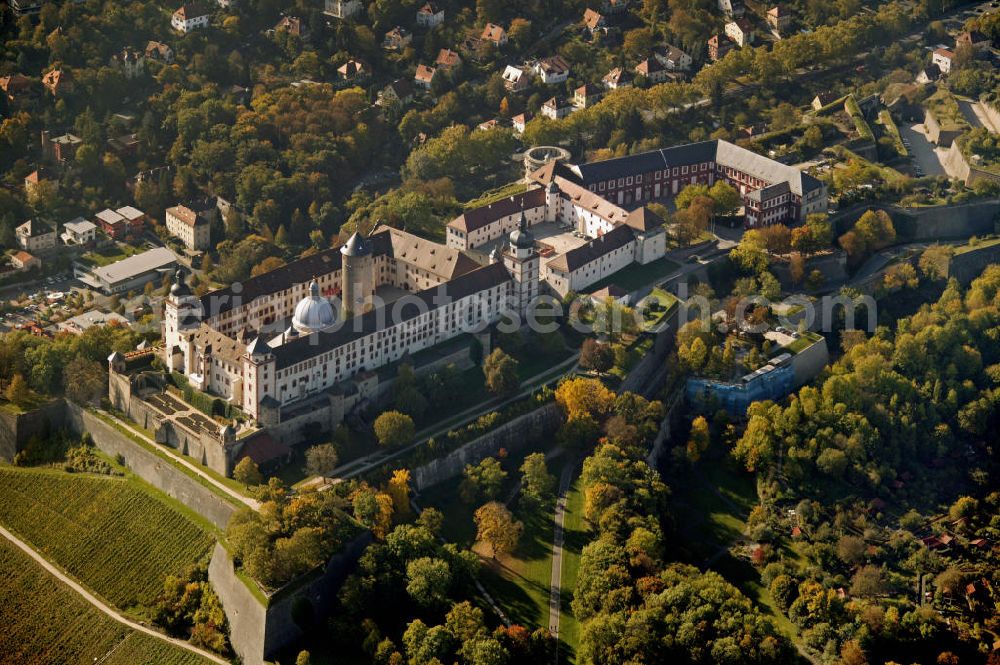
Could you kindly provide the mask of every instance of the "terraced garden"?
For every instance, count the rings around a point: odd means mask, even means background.
[[[100,612],[41,568],[24,553],[5,540],[0,539],[0,627],[0,661],[25,665],[38,665],[100,662],[106,665],[202,665],[210,662],[197,655],[128,628]]]
[[[0,471],[0,522],[110,604],[125,612],[142,617],[160,592],[165,575],[177,574],[206,555],[212,543],[212,537],[193,521],[164,501],[149,495],[135,480],[74,475],[59,471],[2,467]]]

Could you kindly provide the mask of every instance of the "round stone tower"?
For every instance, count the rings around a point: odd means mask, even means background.
[[[374,293],[374,275],[372,249],[370,244],[360,233],[355,232],[340,250],[342,257],[342,307],[345,318],[362,313],[371,307]]]

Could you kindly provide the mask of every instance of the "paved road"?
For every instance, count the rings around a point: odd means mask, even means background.
[[[22,550],[47,571],[104,614],[136,631],[141,632],[185,650],[192,652],[204,658],[221,665],[229,665],[229,661],[223,659],[215,655],[197,648],[185,641],[169,637],[143,625],[130,620],[121,615],[85,589],[73,579],[64,574],[29,546],[4,528],[0,526],[0,535]]]
[[[927,176],[934,176],[945,175],[945,170],[933,144],[927,138],[924,126],[920,123],[911,125],[904,124],[899,126],[901,137],[909,142],[908,149],[913,158]]]
[[[134,435],[141,438],[162,453],[172,458],[204,479],[216,488],[254,510],[258,510],[261,503],[254,499],[247,497],[224,484],[205,472],[197,465],[174,453],[169,447],[158,444],[150,439],[142,432],[135,429],[132,425],[101,409],[100,413],[126,429]]]
[[[552,563],[550,585],[549,614],[549,631],[558,642],[560,624],[561,608],[561,581],[564,538],[564,524],[567,495],[573,478],[573,474],[576,464],[570,464],[563,468],[559,483],[558,496],[554,516],[554,533],[552,551]],[[558,663],[558,648],[555,655]]]

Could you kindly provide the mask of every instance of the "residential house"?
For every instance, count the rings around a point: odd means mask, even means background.
[[[825,92],[821,92],[814,97],[811,103],[812,108],[817,111],[831,104],[840,98],[840,96],[832,92],[827,91]]]
[[[210,245],[210,222],[207,217],[184,205],[179,205],[167,209],[165,215],[166,226],[169,233],[173,236],[181,240],[187,249],[197,251],[209,249]]]
[[[17,73],[7,76],[0,77],[0,92],[4,93],[10,102],[14,102],[18,98],[30,90],[33,82],[29,77]]]
[[[338,77],[343,81],[348,82],[353,82],[360,81],[367,78],[370,74],[369,68],[363,61],[356,59],[351,59],[337,68]]]
[[[142,211],[132,206],[124,206],[119,208],[115,211],[123,219],[126,224],[126,236],[134,236],[142,232],[148,220],[148,216]]]
[[[752,45],[755,37],[752,25],[745,17],[728,22],[725,27],[725,34],[737,45],[741,48],[748,45]]]
[[[477,128],[478,131],[487,131],[496,128],[500,126],[500,121],[495,118],[483,122],[478,125]]]
[[[8,0],[8,4],[14,16],[18,18],[37,14],[40,12],[45,0]]]
[[[708,41],[708,55],[710,60],[717,61],[723,58],[733,47],[733,42],[726,36],[722,34],[714,34]]]
[[[146,46],[145,51],[145,55],[148,60],[153,60],[168,64],[174,62],[174,53],[170,46],[164,43],[157,41],[149,41]]]
[[[642,76],[651,84],[656,84],[661,83],[667,80],[667,70],[660,62],[657,58],[653,57],[644,60],[637,64],[634,70],[637,76]]]
[[[41,145],[43,157],[46,161],[59,163],[63,163],[74,158],[77,150],[83,142],[81,138],[69,133],[64,134],[53,138],[50,137],[48,130],[41,130]]]
[[[417,11],[416,18],[416,25],[420,27],[430,29],[442,24],[445,18],[445,10],[433,2],[427,2]]]
[[[527,88],[530,83],[530,78],[525,71],[512,65],[507,65],[502,75],[505,87],[508,91],[515,92],[519,92]]]
[[[946,74],[950,73],[955,56],[954,52],[944,48],[939,48],[934,50],[932,56],[932,64],[936,65],[940,70],[942,74]]]
[[[526,125],[532,118],[531,113],[525,112],[517,115],[512,118],[512,127],[515,133],[520,134],[524,132]]]
[[[938,81],[941,76],[941,71],[937,64],[930,64],[919,72],[915,80],[917,84],[921,84],[921,85]]]
[[[36,192],[39,185],[43,183],[49,183],[58,188],[58,178],[51,170],[44,166],[40,167],[26,176],[24,180],[25,191],[28,196],[32,196]]]
[[[53,69],[42,76],[42,84],[49,93],[56,97],[71,92],[73,88],[72,76],[67,71],[59,69]]]
[[[535,71],[540,77],[544,84],[558,84],[566,81],[570,73],[570,65],[561,55],[555,55],[539,60],[534,67]]]
[[[97,227],[94,223],[81,217],[78,217],[70,221],[64,223],[64,231],[60,236],[64,244],[71,245],[87,245],[91,243],[96,239]]]
[[[621,67],[614,67],[602,80],[605,87],[612,90],[631,86],[632,82],[632,76],[629,71]]]
[[[414,80],[415,85],[426,90],[430,89],[437,70],[434,68],[423,64],[419,64],[416,69]]]
[[[584,11],[583,23],[587,30],[592,34],[605,30],[607,26],[607,22],[604,15],[592,9],[588,8]]]
[[[484,41],[490,42],[497,47],[501,47],[507,44],[508,40],[508,36],[506,31],[502,26],[491,23],[487,23],[481,34],[481,39]]]
[[[573,104],[577,109],[589,108],[598,102],[603,95],[604,90],[593,84],[587,83],[575,89],[573,99]]]
[[[106,209],[96,213],[95,218],[96,223],[103,233],[116,240],[124,239],[128,235],[129,229],[128,223],[122,215],[116,211],[111,209]]]
[[[113,55],[110,61],[110,66],[119,71],[124,75],[126,79],[132,79],[143,74],[145,70],[145,56],[143,52],[136,51],[126,48],[120,52]]]
[[[34,269],[40,269],[42,265],[41,260],[24,250],[20,250],[11,256],[10,263],[16,270],[26,271]]]
[[[718,0],[718,8],[725,16],[725,17],[730,19],[737,18],[744,16],[746,9],[742,0]]]
[[[205,28],[209,26],[210,8],[197,2],[194,2],[183,5],[172,14],[171,24],[174,29],[182,33],[188,33],[196,29]]]
[[[412,42],[412,34],[404,28],[400,26],[396,26],[385,34],[383,42],[383,49],[390,51],[399,52],[401,51]]]
[[[555,96],[543,103],[540,111],[541,115],[551,119],[556,120],[563,118],[571,114],[574,109],[572,105],[563,98],[559,96]]]
[[[439,68],[447,70],[460,65],[462,61],[460,55],[456,52],[449,49],[441,48],[435,61],[435,65]]]
[[[107,140],[106,144],[110,150],[122,157],[130,157],[134,156],[138,153],[141,142],[137,133],[127,133],[118,136],[112,137]]]
[[[303,38],[308,37],[308,29],[301,18],[296,16],[283,16],[279,22],[275,25],[273,29],[275,33],[282,32],[286,32],[296,37]]]
[[[32,219],[16,227],[15,233],[18,244],[21,248],[29,252],[35,252],[52,248],[56,246],[56,231],[46,223],[37,219]]]
[[[666,45],[663,49],[657,50],[654,54],[657,60],[667,69],[673,71],[687,71],[691,66],[693,62],[691,56],[677,47],[670,45]]]
[[[767,22],[772,31],[779,35],[785,34],[789,29],[791,25],[791,15],[787,8],[780,5],[775,5],[768,10],[767,15]]]
[[[363,8],[361,0],[325,0],[324,5],[324,14],[339,19],[348,19]]]
[[[405,105],[412,101],[414,95],[413,86],[410,80],[406,79],[397,79],[383,88],[378,94],[377,98],[376,105],[386,108],[388,107]]]
[[[972,31],[964,31],[957,36],[956,41],[956,50],[963,46],[967,46],[977,52],[983,52],[988,50],[992,45],[990,37],[973,29]]]

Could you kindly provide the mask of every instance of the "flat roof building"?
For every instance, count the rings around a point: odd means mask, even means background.
[[[103,267],[99,267],[83,274],[78,274],[78,278],[86,284],[107,294],[123,293],[143,287],[147,282],[161,278],[164,273],[170,271],[177,266],[177,258],[168,248],[158,247]]]

